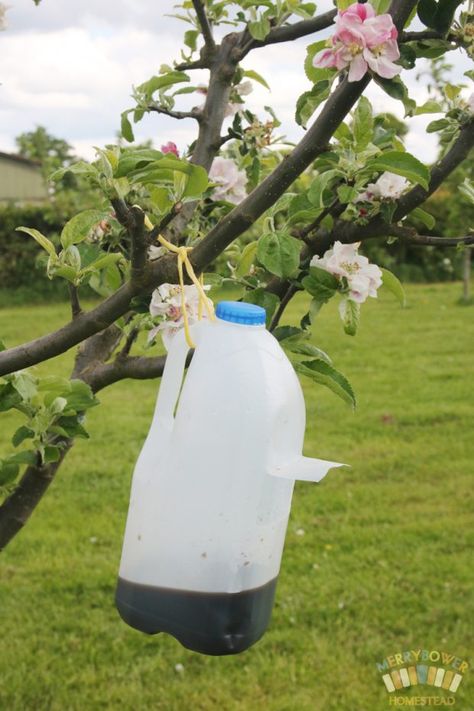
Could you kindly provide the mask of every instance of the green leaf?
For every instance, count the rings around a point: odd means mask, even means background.
[[[438,113],[442,112],[442,108],[439,103],[433,100],[427,100],[424,104],[418,107],[415,112],[415,115],[420,115],[430,113]]]
[[[11,375],[11,383],[22,399],[22,400],[27,401],[31,400],[36,395],[38,388],[38,382],[36,378],[27,371],[19,371]]]
[[[317,267],[311,267],[309,275],[302,280],[302,285],[314,298],[321,305],[327,302],[335,294],[339,287],[339,281],[334,275],[324,270]]]
[[[286,233],[281,231],[264,234],[258,241],[257,250],[257,257],[260,263],[270,272],[281,278],[285,278],[290,276],[299,268],[300,258],[301,244],[297,239]]]
[[[184,190],[181,198],[195,198],[201,196],[207,188],[209,183],[208,179],[208,175],[206,171],[203,167],[191,164],[188,164],[191,169],[187,178]]]
[[[334,191],[330,188],[335,181],[340,180],[343,175],[342,171],[338,169],[332,169],[318,175],[311,184],[306,194],[309,201],[318,209],[324,208],[333,202],[334,198]]]
[[[71,391],[67,396],[67,410],[72,409],[78,412],[85,410],[98,404],[98,400],[95,397],[89,385],[80,380],[75,379],[70,381]]]
[[[99,271],[107,268],[114,264],[116,264],[123,259],[123,255],[120,253],[108,253],[110,254],[105,254],[97,259],[81,270],[80,274],[83,275],[90,273],[90,272]]]
[[[266,312],[266,324],[268,328],[270,326],[275,310],[278,306],[279,300],[278,296],[267,291],[263,288],[260,287],[246,292],[243,297],[243,301],[247,303],[252,303],[260,306],[264,308]]]
[[[66,265],[58,266],[55,265],[47,271],[50,278],[59,277],[65,279],[70,283],[75,284],[77,280],[78,276],[78,271],[74,267]]]
[[[258,242],[255,240],[245,246],[242,252],[236,271],[236,276],[242,277],[248,274],[252,265],[253,265],[254,261],[257,251]]]
[[[184,44],[192,50],[190,51],[195,51],[197,46],[197,39],[199,36],[199,32],[196,30],[187,30],[184,34]]]
[[[0,384],[0,412],[6,411],[15,407],[22,402],[22,397],[18,392],[13,386],[11,382],[7,382],[9,383]]]
[[[463,183],[458,186],[459,192],[472,203],[474,204],[474,182],[466,178]]]
[[[352,387],[343,374],[338,371],[332,366],[323,360],[318,359],[310,361],[305,361],[301,363],[293,364],[297,372],[310,378],[317,383],[326,386],[355,409],[356,403],[356,399]]]
[[[346,184],[342,184],[337,188],[337,192],[338,198],[341,204],[346,204],[351,202],[355,200],[359,194],[358,190],[354,187]]]
[[[132,125],[128,118],[129,110],[122,112],[121,117],[121,133],[124,139],[130,143],[134,142],[134,135]]]
[[[322,350],[311,343],[300,338],[299,339],[293,338],[289,338],[281,342],[282,347],[289,352],[299,355],[304,355],[323,360],[330,364],[332,359]]]
[[[66,223],[62,231],[60,239],[62,245],[65,249],[72,245],[77,244],[86,239],[94,226],[107,217],[109,213],[103,210],[90,209],[82,212],[76,215]]]
[[[450,83],[448,83],[443,87],[445,95],[450,101],[452,101],[460,94],[461,90],[461,86],[457,86]]]
[[[411,211],[409,217],[413,218],[423,223],[428,229],[432,229],[434,226],[436,221],[434,217],[423,209],[418,207]]]
[[[261,16],[258,20],[248,23],[248,29],[250,33],[253,38],[260,41],[264,40],[269,33],[271,29],[271,25],[269,20],[266,16]]]
[[[391,79],[386,79],[374,74],[373,79],[389,96],[401,101],[405,108],[405,116],[413,116],[416,110],[416,102],[409,97],[407,88],[399,76],[397,76]]]
[[[329,97],[331,83],[327,78],[316,83],[311,90],[302,94],[297,101],[295,119],[298,124],[305,128],[309,120],[319,105]]]
[[[379,172],[388,171],[402,176],[414,183],[418,183],[427,190],[429,188],[430,172],[427,167],[411,154],[399,151],[388,151],[369,161],[366,165],[365,170],[372,172]]]
[[[44,465],[49,463],[59,461],[61,452],[59,447],[51,445],[47,445],[44,450],[43,461]]]
[[[341,301],[339,307],[339,311],[344,327],[345,333],[352,336],[356,336],[360,318],[360,304],[350,299],[346,298]]]
[[[35,436],[34,430],[22,424],[15,432],[12,437],[12,443],[14,447],[19,446],[25,439],[32,438]]]
[[[6,459],[0,459],[0,486],[4,486],[10,483],[15,480],[18,475],[19,471],[19,465]]]
[[[253,80],[259,83],[263,86],[269,90],[271,90],[270,87],[266,81],[259,73],[254,70],[244,70],[243,72],[243,76]]]
[[[50,256],[55,257],[57,256],[55,248],[52,242],[40,232],[35,229],[22,226],[16,228],[16,231],[23,232],[27,234],[33,238]]]
[[[162,89],[177,83],[189,81],[189,76],[183,72],[177,71],[172,71],[165,74],[153,76],[148,81],[143,83],[136,88],[138,93],[145,95],[149,100],[155,92]]]
[[[353,123],[352,127],[357,151],[361,151],[365,149],[372,140],[373,132],[373,124],[372,107],[369,101],[366,97],[362,96],[358,103],[357,107],[354,113]]]
[[[426,130],[427,133],[431,133],[443,130],[450,126],[450,122],[447,118],[443,118],[431,122],[427,125]]]
[[[12,462],[19,464],[23,464],[32,465],[36,464],[37,460],[36,454],[32,451],[22,451],[9,456],[8,459]]]
[[[308,79],[314,84],[318,81],[331,78],[337,70],[334,69],[320,68],[313,66],[314,57],[321,51],[328,47],[327,40],[322,40],[311,44],[307,48],[307,52],[304,65],[305,72]]]
[[[417,12],[418,16],[421,21],[425,26],[434,28],[434,22],[436,15],[438,9],[436,0],[419,0],[417,8]]]
[[[386,269],[382,268],[382,285],[391,291],[398,300],[401,306],[404,307],[406,306],[406,297],[404,289],[401,283],[397,277],[390,271]]]
[[[279,326],[274,329],[272,333],[275,338],[280,342],[286,339],[295,337],[299,338],[303,337],[307,337],[304,331],[296,327],[290,326]]]

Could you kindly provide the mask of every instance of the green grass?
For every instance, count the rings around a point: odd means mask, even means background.
[[[3,554],[0,571],[0,709],[10,711],[94,711],[98,709],[187,711],[222,709],[226,711],[381,711],[389,708],[387,693],[374,664],[388,655],[411,648],[437,648],[468,659],[473,649],[472,476],[474,408],[473,402],[472,309],[456,306],[459,284],[409,287],[409,307],[402,311],[388,294],[363,307],[361,331],[355,339],[344,335],[333,303],[322,310],[315,331],[315,343],[332,355],[335,365],[350,378],[360,401],[355,414],[332,394],[306,380],[304,384],[308,416],[305,453],[350,463],[352,468],[332,471],[321,484],[297,484],[271,626],[259,644],[237,657],[211,658],[188,652],[169,636],[146,637],[122,624],[114,608],[114,590],[133,466],[150,421],[158,383],[125,381],[100,394],[102,405],[89,413],[90,442],[78,441],[55,482],[27,526]],[[66,305],[8,308],[1,315],[0,335],[10,344],[31,338],[65,319]],[[474,687],[471,670],[459,687],[456,707],[468,709]],[[68,373],[72,353],[41,366],[41,371]],[[6,449],[13,425],[4,417],[0,451]],[[434,695],[433,687],[416,687],[416,695]],[[286,321],[295,323],[298,309],[292,305]],[[182,673],[175,672],[177,662],[185,666]]]

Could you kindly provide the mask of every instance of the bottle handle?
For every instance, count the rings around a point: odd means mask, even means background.
[[[305,457],[300,454],[287,461],[268,467],[268,473],[272,476],[279,478],[318,482],[325,476],[330,469],[348,465],[340,463],[312,458]]]
[[[180,330],[173,338],[168,352],[160,386],[155,411],[155,418],[159,422],[161,427],[165,427],[169,431],[172,429],[174,421],[174,412],[182,384],[185,365],[189,347],[184,336],[184,331]]]

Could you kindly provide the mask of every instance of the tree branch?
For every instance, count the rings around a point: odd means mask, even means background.
[[[461,245],[470,245],[474,244],[474,234],[453,238],[448,238],[437,236],[421,235],[413,228],[392,224],[389,228],[389,234],[400,238],[406,241],[410,244],[424,246],[432,246],[449,247]]]
[[[199,121],[201,116],[200,111],[193,109],[190,111],[179,111],[166,108],[162,106],[155,102],[150,102],[152,103],[147,104],[146,109],[149,111],[154,112],[168,116],[172,118],[180,120],[190,118],[194,119]]]
[[[205,44],[209,52],[210,51],[214,51],[215,45],[211,26],[204,6],[201,0],[192,0],[193,5],[200,25]]]
[[[316,17],[298,22],[293,24],[280,26],[271,30],[264,40],[257,40],[253,39],[248,31],[244,33],[241,41],[242,45],[242,59],[250,50],[272,44],[290,41],[315,33],[332,25],[337,14],[337,10],[332,10]]]
[[[192,250],[192,262],[198,272],[214,260],[231,242],[247,230],[250,225],[283,194],[292,183],[326,147],[334,131],[353,106],[370,81],[370,77],[366,76],[358,82],[349,83],[346,78],[330,96],[318,118],[297,146],[261,184],[241,203],[223,218],[209,234]],[[24,368],[60,354],[111,324],[128,310],[131,299],[139,293],[146,293],[164,282],[177,283],[176,259],[171,255],[150,264],[146,276],[139,285],[128,282],[96,308],[89,312],[80,314],[75,320],[57,331],[15,348],[0,352],[0,375]],[[215,69],[211,71],[211,81],[200,127],[200,132],[192,161],[208,168],[218,147],[224,110],[237,61],[233,52],[238,35],[227,35],[219,49],[215,61]],[[395,23],[401,28],[417,0],[393,0],[391,8]],[[214,100],[219,101],[218,108],[211,116],[211,108]]]

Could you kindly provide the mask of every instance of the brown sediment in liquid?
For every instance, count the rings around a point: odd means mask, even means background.
[[[205,654],[214,655],[236,654],[247,649],[263,635],[269,623],[274,599],[277,577],[260,587],[236,593],[200,592],[158,587],[131,582],[119,577],[116,592],[116,605],[123,620],[133,628],[149,634],[161,632],[169,633],[188,649]]]

